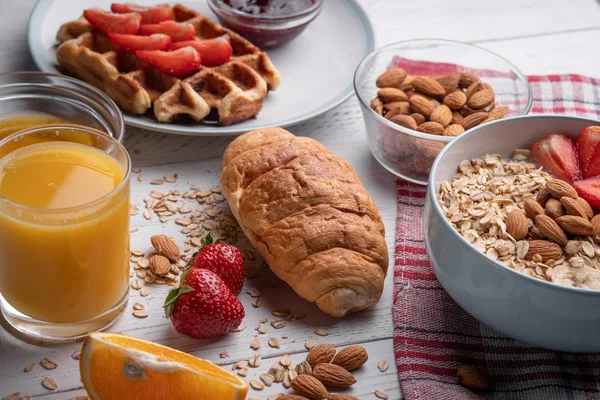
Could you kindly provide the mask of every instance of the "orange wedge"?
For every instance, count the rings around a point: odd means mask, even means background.
[[[118,334],[97,332],[90,334],[84,343],[80,359],[80,369],[81,379],[89,397],[93,400],[152,400],[156,399],[199,400],[243,400],[248,390],[248,384],[237,376],[207,361],[174,349],[143,340]]]

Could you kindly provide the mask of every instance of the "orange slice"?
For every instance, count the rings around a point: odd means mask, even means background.
[[[89,397],[93,400],[151,400],[155,399],[200,400],[243,400],[248,390],[248,384],[237,376],[207,361],[174,349],[143,340],[118,334],[97,332],[90,334],[84,343],[80,359],[80,369],[81,379]]]

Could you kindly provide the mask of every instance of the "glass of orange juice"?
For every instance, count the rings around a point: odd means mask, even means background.
[[[107,327],[121,315],[127,302],[129,274],[129,211],[131,162],[125,148],[111,136],[95,129],[76,125],[57,124],[28,129],[12,135],[0,141],[0,308],[7,321],[19,331],[31,337],[57,341],[74,339]]]

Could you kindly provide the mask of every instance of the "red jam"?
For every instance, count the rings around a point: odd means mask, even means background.
[[[283,17],[296,14],[310,8],[315,2],[315,0],[221,0],[227,5],[239,11],[252,15],[275,16]]]

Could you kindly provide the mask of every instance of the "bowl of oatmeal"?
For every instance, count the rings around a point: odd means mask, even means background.
[[[574,141],[585,128],[600,123],[592,119],[564,116],[543,115],[514,117],[496,121],[475,128],[457,138],[443,149],[433,164],[429,178],[425,211],[425,242],[436,276],[449,295],[464,309],[479,320],[507,336],[548,349],[573,352],[600,352],[600,237],[581,227],[571,233],[573,222],[591,220],[600,211],[587,208],[575,191],[570,199],[570,186],[532,160],[528,150],[532,144],[555,134],[561,134]],[[554,216],[553,207],[561,204],[569,209]],[[571,203],[575,204],[573,209],[583,214],[581,218],[571,214]]]

